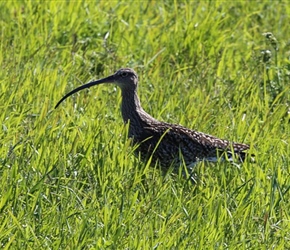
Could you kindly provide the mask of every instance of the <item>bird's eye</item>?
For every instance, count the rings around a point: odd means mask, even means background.
[[[121,75],[123,77],[127,77],[128,75],[128,73],[126,72],[122,72]]]

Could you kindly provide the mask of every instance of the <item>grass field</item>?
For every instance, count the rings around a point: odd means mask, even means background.
[[[290,6],[287,1],[255,2],[232,2],[141,1],[120,2],[114,1],[89,2],[75,1],[1,1],[0,6],[1,15],[0,74],[1,139],[0,156],[0,241],[2,249],[290,249],[290,135]],[[69,98],[55,111],[54,106],[65,93],[86,82],[109,75],[122,67],[132,67],[138,72],[140,80],[139,93],[143,108],[157,119],[178,124],[223,138],[251,144],[251,152],[256,155],[255,163],[247,162],[237,167],[228,163],[208,164],[200,163],[195,170],[200,179],[199,185],[191,185],[180,176],[166,175],[135,158],[130,143],[126,138],[127,129],[123,124],[120,112],[120,90],[113,86],[100,86],[83,91]]]

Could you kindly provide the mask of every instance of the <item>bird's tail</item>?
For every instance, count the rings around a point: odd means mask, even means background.
[[[254,160],[254,155],[250,153],[249,152],[250,146],[246,144],[238,143],[232,143],[230,146],[225,149],[222,149],[218,150],[222,157],[229,161],[234,162],[238,161],[240,162],[244,162],[249,157],[252,163]]]

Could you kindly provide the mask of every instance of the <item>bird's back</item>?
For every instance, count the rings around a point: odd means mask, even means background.
[[[243,161],[246,155],[245,151],[249,149],[248,145],[240,143],[231,142],[227,140],[223,140],[207,134],[188,129],[182,126],[178,125],[161,122],[152,124],[148,124],[134,133],[133,142],[139,144],[137,151],[141,156],[144,159],[152,156],[153,163],[158,161],[163,168],[167,168],[173,164],[176,165],[180,165],[183,161],[188,166],[192,166],[201,161],[217,161],[221,158],[231,160],[235,158],[238,160]]]

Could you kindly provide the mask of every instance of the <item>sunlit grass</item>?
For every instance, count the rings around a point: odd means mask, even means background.
[[[287,2],[256,3],[238,2],[182,2],[177,1],[135,2],[130,3],[103,1],[99,3],[75,1],[71,2],[49,1],[41,3],[14,1],[0,2],[1,17],[0,70],[1,144],[0,151],[1,175],[0,200],[0,242],[3,249],[138,249],[290,249],[289,198],[290,151],[289,147],[290,91],[289,87],[290,55],[288,31],[290,8]],[[132,67],[138,72],[140,80],[139,93],[143,108],[158,119],[179,124],[223,138],[251,144],[251,151],[255,156],[255,163],[248,161],[238,167],[227,163],[209,164],[201,163],[195,168],[200,183],[192,185],[180,175],[164,174],[135,158],[130,143],[126,138],[127,129],[123,124],[119,110],[120,91],[112,85],[100,86],[80,92],[69,98],[55,111],[54,106],[65,93],[86,82],[111,74],[121,67]],[[270,31],[274,36],[265,35]]]

